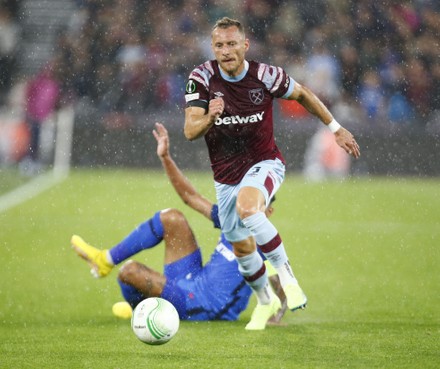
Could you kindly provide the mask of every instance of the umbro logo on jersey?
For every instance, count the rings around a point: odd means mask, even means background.
[[[256,105],[258,105],[262,103],[264,98],[264,92],[262,88],[257,88],[259,89],[255,89],[249,90],[249,97],[252,102]]]
[[[257,113],[249,116],[243,117],[242,117],[238,115],[221,118],[220,117],[216,119],[215,125],[220,125],[225,124],[223,125],[236,124],[241,124],[254,123],[259,122],[263,120],[264,112],[260,112],[262,113]]]
[[[222,97],[225,95],[221,92],[216,92],[213,94],[217,97]]]

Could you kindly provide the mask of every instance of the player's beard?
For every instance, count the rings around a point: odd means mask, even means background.
[[[231,62],[222,62],[220,65],[223,71],[230,76],[233,77],[237,76],[241,71],[243,69],[241,68],[244,64],[244,60],[240,61],[242,62],[237,62],[237,59],[235,59]]]

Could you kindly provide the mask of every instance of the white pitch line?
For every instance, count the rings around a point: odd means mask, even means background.
[[[0,213],[8,210],[31,199],[66,179],[69,175],[73,133],[74,115],[74,110],[72,106],[68,106],[57,112],[57,134],[55,151],[54,166],[52,170],[33,179],[24,185],[0,197]]]
[[[18,188],[1,196],[0,197],[0,213],[4,212],[33,198],[45,191],[60,183],[66,179],[68,175],[64,173],[60,175],[55,174],[52,170],[50,172],[39,176],[33,179],[29,182]]]

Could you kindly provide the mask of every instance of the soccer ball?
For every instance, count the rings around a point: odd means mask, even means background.
[[[178,331],[180,322],[177,310],[175,308],[170,302],[164,299],[156,297],[152,297],[141,301],[136,307],[133,312],[131,323],[132,329],[138,339],[143,342],[150,345],[159,345],[164,344],[171,340]]]

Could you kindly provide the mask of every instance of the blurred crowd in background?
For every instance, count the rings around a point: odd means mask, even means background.
[[[357,0],[299,0],[293,1],[271,0],[190,0],[182,1],[151,0],[74,0],[77,9],[72,15],[69,23],[61,29],[51,59],[42,69],[42,73],[56,80],[65,99],[72,101],[87,97],[102,113],[119,113],[140,114],[147,109],[161,109],[183,105],[183,87],[190,70],[195,66],[212,57],[210,46],[210,31],[217,18],[228,16],[239,19],[244,23],[251,46],[248,58],[282,66],[297,80],[310,87],[326,103],[352,119],[354,114],[361,114],[369,120],[425,124],[432,112],[440,108],[440,2],[433,0],[389,1]],[[16,81],[14,51],[20,42],[20,1],[2,1],[0,16],[0,87],[3,97]],[[284,113],[301,116],[301,109],[294,107],[283,107]]]
[[[243,21],[251,46],[247,58],[284,67],[293,78],[311,88],[332,110],[337,119],[344,123],[356,121],[360,124],[403,124],[424,127],[440,115],[440,4],[439,0],[385,1],[363,0],[242,0],[71,0],[76,4],[70,20],[60,29],[50,58],[36,75],[25,76],[27,84],[23,93],[25,109],[31,120],[42,119],[61,104],[84,102],[94,107],[112,125],[128,125],[148,111],[157,110],[173,111],[184,108],[183,90],[186,80],[193,67],[213,57],[210,47],[210,30],[217,19],[227,16]],[[0,0],[0,103],[5,105],[16,82],[24,80],[17,68],[16,51],[20,45],[21,25],[20,1]],[[281,115],[300,119],[307,115],[298,104],[280,102]],[[35,96],[43,90],[47,92],[45,96]]]

